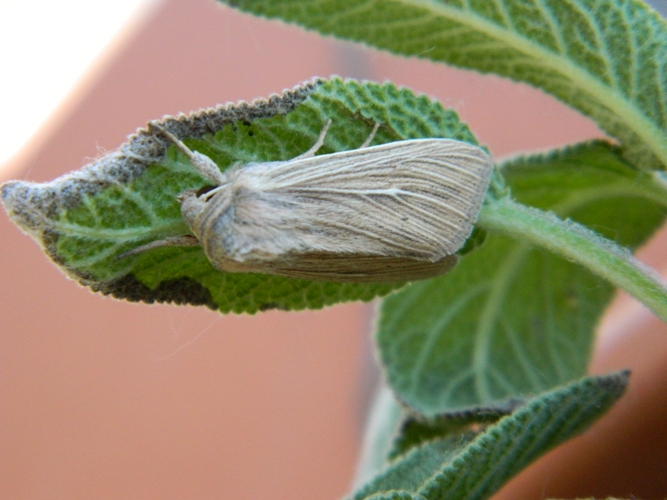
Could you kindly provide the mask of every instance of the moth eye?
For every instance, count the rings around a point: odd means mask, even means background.
[[[214,187],[216,186],[205,186],[196,191],[196,197],[198,198],[210,191],[216,188]]]

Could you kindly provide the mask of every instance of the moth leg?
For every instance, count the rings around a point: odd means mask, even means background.
[[[178,147],[190,160],[192,164],[200,174],[217,185],[225,184],[226,178],[212,159],[201,153],[191,150],[179,139],[160,125],[150,121],[148,130],[153,129],[158,131],[166,137]]]
[[[180,236],[169,237],[161,240],[154,241],[118,255],[117,259],[123,259],[152,249],[171,246],[199,246],[200,244],[198,239],[192,235],[182,235]]]
[[[367,138],[359,147],[359,149],[365,148],[368,147],[374,138],[380,126],[381,125],[377,122],[376,122],[371,132]]]
[[[327,131],[333,120],[328,119],[324,125],[320,133],[318,138],[315,143],[310,149],[303,153],[293,158],[293,160],[306,158],[314,156],[315,154],[320,148],[323,144],[327,133]]]

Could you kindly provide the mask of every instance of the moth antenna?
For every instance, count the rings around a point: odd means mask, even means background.
[[[374,138],[380,126],[379,122],[375,122],[374,126],[371,132],[367,138],[359,147],[359,149],[360,149],[368,147]]]
[[[183,235],[179,236],[170,237],[160,240],[154,241],[118,255],[116,259],[120,260],[150,250],[157,248],[172,246],[199,246],[200,244],[198,239],[192,235]]]
[[[293,158],[292,160],[301,159],[310,157],[314,156],[316,152],[320,149],[323,144],[328,130],[332,122],[332,119],[327,119],[314,145],[310,149],[303,153]]]
[[[226,182],[226,178],[212,159],[201,153],[189,149],[180,139],[160,125],[154,122],[149,122],[149,130],[155,129],[170,140],[181,151],[187,156],[192,164],[202,176],[218,185],[222,184]]]

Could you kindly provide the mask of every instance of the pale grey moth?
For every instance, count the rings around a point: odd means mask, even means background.
[[[493,164],[491,158],[480,148],[464,142],[440,138],[405,140],[369,147],[379,124],[359,149],[315,156],[324,142],[330,123],[329,119],[311,149],[291,160],[234,165],[222,173],[209,157],[189,149],[177,137],[155,123],[151,130],[165,135],[187,155],[195,168],[213,183],[213,187],[187,190],[179,195],[182,215],[193,234],[168,238],[147,244],[125,253],[121,258],[159,247],[200,245],[213,266],[221,271],[266,273],[295,278],[348,282],[393,282],[425,279],[445,273],[456,264],[458,251],[471,233],[487,189]]]

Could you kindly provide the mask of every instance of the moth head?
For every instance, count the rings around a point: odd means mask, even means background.
[[[201,223],[199,222],[203,213],[211,202],[210,199],[204,194],[214,188],[207,186],[205,188],[197,189],[190,189],[183,192],[179,195],[177,199],[181,206],[181,213],[184,220],[196,236],[199,237]]]

